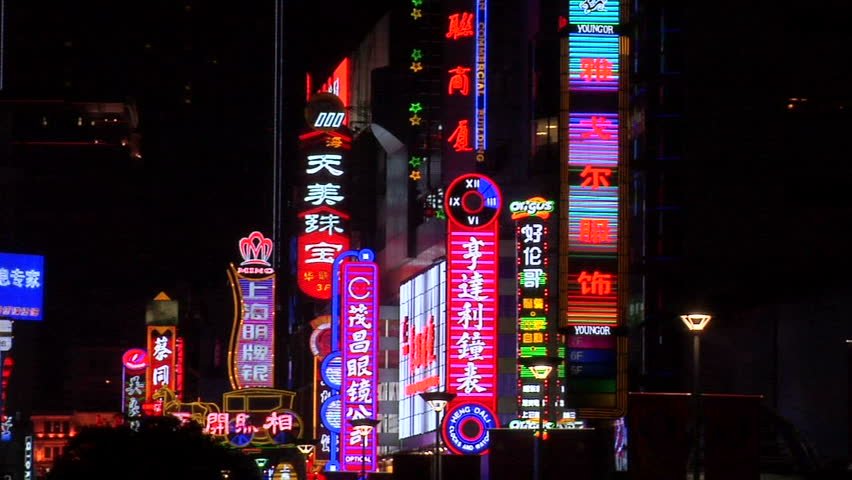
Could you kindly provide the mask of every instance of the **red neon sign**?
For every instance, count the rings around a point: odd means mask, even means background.
[[[149,366],[146,376],[146,383],[149,387],[146,394],[147,403],[153,402],[153,394],[163,387],[174,388],[175,382],[175,367],[176,357],[175,352],[176,326],[148,326],[148,350]]]
[[[453,14],[448,17],[449,21],[448,30],[444,36],[448,39],[457,40],[458,38],[465,37],[474,36],[473,24],[474,16],[472,13],[465,12]]]
[[[453,144],[452,147],[456,152],[472,151],[473,149],[470,143],[470,134],[468,120],[460,120],[456,128],[447,140],[447,142]]]
[[[449,79],[448,94],[451,95],[457,90],[461,95],[466,96],[470,94],[470,79],[468,73],[472,69],[467,67],[457,66],[457,67],[448,71],[450,73],[455,74]]]
[[[498,283],[498,265],[499,227],[496,219],[501,204],[499,188],[488,178],[474,173],[457,178],[448,189],[444,207],[448,213],[447,320],[447,367],[448,391],[457,394],[455,402],[478,401],[493,410],[496,406]]]

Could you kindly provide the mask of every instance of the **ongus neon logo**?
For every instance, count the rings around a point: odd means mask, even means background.
[[[255,231],[248,236],[241,239],[239,243],[240,252],[243,260],[239,265],[257,265],[270,267],[269,259],[272,253],[273,247],[273,243],[271,239],[265,237],[261,232]]]
[[[147,368],[147,351],[140,348],[134,348],[126,351],[122,357],[122,362],[125,368],[129,370],[141,370]]]
[[[524,201],[515,201],[510,204],[511,219],[515,220],[528,217],[538,217],[546,220],[555,210],[555,201],[551,201],[541,197],[534,197]]]

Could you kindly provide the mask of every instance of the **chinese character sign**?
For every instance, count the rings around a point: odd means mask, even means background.
[[[236,389],[256,387],[274,388],[274,341],[275,319],[275,274],[259,278],[251,278],[240,274],[232,267],[229,273],[235,293],[235,316],[229,353],[229,364],[232,386]]]
[[[147,353],[144,349],[138,348],[134,348],[126,351],[122,357],[123,373],[122,410],[126,421],[131,429],[138,430],[143,413],[142,406],[146,399],[146,382]]]
[[[579,409],[578,416],[616,418],[624,414],[626,384],[625,369],[617,365],[617,359],[626,356],[625,343],[614,333],[621,322],[624,307],[622,281],[624,277],[619,260],[626,246],[619,241],[623,234],[619,220],[625,207],[620,194],[625,175],[623,161],[622,112],[626,87],[620,69],[627,59],[627,52],[620,49],[620,0],[573,0],[568,3],[567,36],[562,39],[564,51],[568,52],[561,65],[562,74],[570,79],[563,87],[563,118],[568,118],[566,155],[561,160],[562,198],[567,198],[566,216],[560,218],[560,231],[568,233],[560,237],[560,326],[572,332],[566,335],[567,363],[565,390],[566,407]]]
[[[341,387],[342,411],[340,462],[343,471],[360,471],[362,450],[366,441],[366,468],[372,471],[376,469],[376,445],[377,433],[374,429],[367,439],[358,434],[349,422],[354,419],[365,418],[377,419],[378,398],[376,390],[378,374],[377,352],[378,348],[378,266],[372,261],[355,261],[342,264],[341,332],[343,359],[343,378]]]
[[[527,358],[539,356],[557,356],[556,347],[552,340],[552,334],[555,327],[550,318],[550,233],[546,219],[552,211],[552,203],[537,197],[523,202],[512,202],[512,210],[523,213],[518,219],[516,227],[516,247],[518,294],[518,358]],[[535,379],[526,367],[518,364],[518,410],[520,418],[538,418],[540,414],[540,402],[553,382]],[[530,210],[537,215],[529,215]]]
[[[32,255],[5,253],[0,252],[0,317],[4,317],[14,320],[43,320],[44,269],[44,257],[39,255]]]
[[[350,243],[349,220],[347,205],[349,188],[348,155],[351,145],[351,139],[346,128],[342,127],[332,131],[314,131],[300,136],[299,146],[303,164],[299,167],[302,186],[297,204],[298,217],[297,226],[296,281],[299,288],[305,295],[327,301],[332,295],[332,269],[335,258],[342,252],[347,251]]]
[[[175,356],[176,326],[148,326],[148,368],[146,376],[146,382],[147,386],[146,399],[148,403],[152,402],[154,393],[161,388],[166,387],[172,389],[175,383]]]
[[[442,3],[443,11],[440,22],[440,37],[436,39],[444,45],[441,86],[443,101],[441,110],[444,127],[443,155],[445,164],[449,166],[448,175],[454,176],[470,169],[477,162],[485,162],[486,131],[487,25],[487,0],[451,0]]]
[[[496,404],[496,386],[498,279],[498,247],[499,243],[497,215],[500,203],[500,194],[493,181],[481,175],[469,174],[458,178],[450,185],[445,203],[449,214],[447,248],[448,259],[447,280],[447,390],[457,394],[457,401],[476,401],[494,410]]]

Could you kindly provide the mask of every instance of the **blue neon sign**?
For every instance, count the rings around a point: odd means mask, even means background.
[[[0,253],[0,316],[15,320],[43,321],[44,266],[44,257],[39,255]]]

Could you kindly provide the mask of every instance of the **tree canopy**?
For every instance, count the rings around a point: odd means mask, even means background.
[[[182,426],[174,417],[147,418],[136,432],[125,426],[115,427],[91,427],[82,429],[68,444],[63,455],[58,458],[53,468],[47,476],[47,480],[113,480],[119,478],[123,480],[180,479],[205,480],[261,480],[259,470],[251,458],[237,451],[228,448],[203,432],[200,426],[192,422]]]

